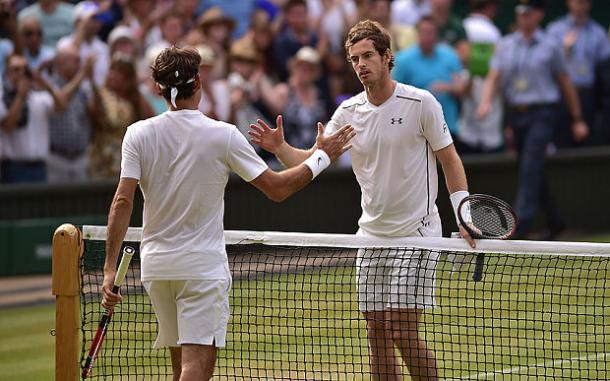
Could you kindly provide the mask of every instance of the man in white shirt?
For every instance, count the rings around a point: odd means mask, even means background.
[[[149,295],[159,323],[159,331],[155,347],[169,346],[175,381],[206,380],[212,377],[218,347],[224,347],[229,311],[228,294],[231,283],[223,232],[224,190],[231,170],[278,203],[308,184],[312,179],[350,147],[347,142],[353,137],[353,128],[346,126],[330,136],[324,136],[324,127],[319,127],[317,149],[311,159],[294,168],[277,173],[270,170],[235,126],[208,118],[198,110],[201,94],[201,85],[198,73],[200,55],[196,50],[172,47],[162,51],[153,62],[152,75],[158,90],[170,105],[169,112],[135,123],[128,128],[123,142],[121,178],[110,210],[103,287],[103,307],[112,307],[122,298],[112,291],[119,251],[129,224],[135,191],[139,183],[144,196],[143,233],[141,245],[141,279]]]
[[[0,149],[2,153],[0,160],[1,183],[45,182],[47,178],[46,171],[46,161],[50,150],[49,119],[53,111],[65,111],[66,102],[59,92],[38,74],[29,70],[25,56],[13,54],[8,57],[6,75],[2,84],[0,104]],[[34,88],[35,83],[43,90]]]
[[[362,191],[361,205],[363,212],[359,222],[359,235],[385,237],[438,236],[442,235],[440,218],[435,204],[438,181],[436,159],[441,162],[454,209],[468,193],[465,173],[460,159],[453,145],[440,105],[428,91],[392,81],[390,73],[394,59],[390,46],[390,36],[380,24],[367,20],[359,23],[350,30],[345,45],[349,60],[364,87],[365,91],[343,102],[338,108],[326,128],[326,134],[338,130],[343,122],[353,126],[356,136],[351,143],[352,167]],[[402,372],[394,352],[394,345],[398,348],[413,380],[437,380],[437,369],[434,354],[418,336],[418,324],[423,308],[434,308],[434,278],[437,253],[419,249],[411,256],[392,257],[397,250],[360,250],[357,261],[357,278],[360,307],[366,319],[373,380],[402,380]],[[250,132],[253,142],[273,153],[289,168],[309,159],[316,148],[300,150],[290,146],[284,141],[281,122],[274,130],[259,122]],[[474,242],[460,225],[461,235],[474,247]]]

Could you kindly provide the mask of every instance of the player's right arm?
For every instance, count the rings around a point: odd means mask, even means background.
[[[294,193],[308,185],[312,180],[318,174],[332,162],[339,158],[343,153],[351,148],[349,141],[356,135],[350,125],[329,136],[324,136],[324,127],[319,122],[315,149],[302,160],[290,168],[280,172],[267,169],[254,179],[250,183],[261,191],[272,200],[277,202],[281,202]],[[292,152],[297,151],[306,152],[296,149],[284,143]],[[280,124],[281,126],[281,118],[278,118]]]
[[[306,150],[293,147],[286,142],[284,138],[283,123],[282,117],[280,114],[276,120],[276,128],[272,129],[263,121],[259,119],[256,124],[251,124],[249,134],[253,143],[258,145],[267,151],[274,154],[286,168],[291,168],[300,164],[312,155],[315,150],[319,148],[320,140],[334,139],[334,136],[348,135],[353,133],[353,129],[350,125],[346,125],[327,137],[319,136],[315,145],[311,148]],[[318,122],[318,129],[323,128],[322,124]]]

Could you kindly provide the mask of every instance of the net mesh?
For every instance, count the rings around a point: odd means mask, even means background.
[[[367,325],[359,309],[356,269],[360,258],[380,256],[387,259],[388,270],[404,267],[397,286],[389,288],[390,296],[369,288],[364,291],[391,303],[418,297],[416,290],[426,290],[420,285],[406,286],[414,271],[429,276],[434,273],[421,270],[427,260],[436,267],[435,308],[423,310],[418,333],[436,358],[439,379],[526,379],[603,380],[610,378],[610,258],[605,255],[575,255],[527,252],[509,254],[486,251],[483,282],[472,282],[471,253],[458,249],[426,250],[404,247],[382,250],[350,247],[308,246],[306,237],[291,245],[227,244],[233,284],[230,294],[231,318],[228,326],[227,346],[219,352],[214,380],[371,380],[371,372]],[[124,300],[116,309],[100,354],[89,380],[171,380],[171,366],[168,350],[152,350],[157,328],[154,312],[139,279],[139,257],[136,253],[122,289]],[[100,287],[103,279],[104,241],[87,239],[81,267],[82,283],[82,366],[100,318]],[[394,338],[397,345],[405,345],[411,325],[407,321],[397,325],[383,319],[375,320]],[[410,371],[396,349],[392,354],[407,379]],[[518,243],[500,242],[513,250]],[[423,352],[413,351],[413,357],[424,357]],[[124,242],[138,249],[138,241]],[[368,287],[376,287],[376,279],[370,280]],[[424,374],[433,370],[422,368]]]

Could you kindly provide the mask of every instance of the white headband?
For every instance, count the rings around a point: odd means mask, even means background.
[[[177,108],[175,101],[178,94],[178,90],[176,86],[191,83],[195,81],[195,77],[192,78],[184,82],[177,83],[176,85],[171,87],[170,90],[171,103],[175,109],[176,108]],[[160,88],[165,91],[166,87],[167,86],[160,84],[162,83],[158,83]],[[179,75],[179,73],[176,69],[175,74],[176,77],[180,76]]]

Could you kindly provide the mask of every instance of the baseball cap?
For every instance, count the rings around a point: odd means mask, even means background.
[[[515,8],[515,12],[518,13],[525,13],[535,9],[543,9],[545,8],[545,4],[544,0],[519,0]]]
[[[112,30],[108,36],[108,46],[112,46],[116,41],[123,39],[127,39],[135,43],[135,39],[133,33],[129,27],[123,25],[119,25]]]

